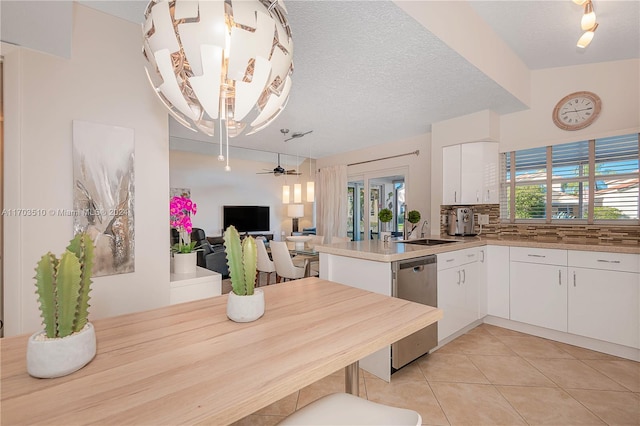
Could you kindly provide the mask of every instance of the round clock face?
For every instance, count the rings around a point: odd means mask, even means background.
[[[553,112],[553,121],[558,127],[564,130],[577,130],[585,128],[595,121],[599,114],[601,109],[601,100],[596,94],[584,91],[570,94],[566,96],[557,103]]]

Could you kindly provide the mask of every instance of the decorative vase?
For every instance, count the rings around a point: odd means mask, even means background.
[[[61,377],[72,373],[82,368],[92,360],[96,353],[96,337],[94,328],[91,323],[87,323],[81,331],[62,338],[46,338],[44,331],[36,332],[29,338],[27,348],[27,371],[31,376],[39,378],[50,378]]]
[[[174,253],[174,273],[179,274],[196,274],[197,258],[197,252],[194,252],[188,253]]]
[[[254,321],[261,317],[264,313],[265,309],[264,294],[262,289],[255,289],[253,295],[237,296],[233,291],[228,294],[227,311],[228,318],[235,322],[249,322]]]

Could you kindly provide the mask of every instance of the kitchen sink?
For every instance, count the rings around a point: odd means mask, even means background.
[[[449,240],[427,239],[416,239],[414,240],[398,240],[395,242],[399,242],[407,244],[412,244],[430,246],[445,244],[453,243],[457,243],[460,241]]]

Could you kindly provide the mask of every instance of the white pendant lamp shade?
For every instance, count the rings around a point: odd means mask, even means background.
[[[314,183],[313,181],[309,181],[308,183],[307,181],[307,202],[314,202],[315,200],[315,192]]]
[[[599,24],[595,24],[589,31],[584,32],[582,36],[579,39],[577,43],[577,47],[581,48],[585,48],[590,44],[593,39],[595,30],[597,29],[598,25]]]
[[[301,203],[302,201],[301,188],[301,184],[297,183],[295,184],[294,185],[294,203]]]
[[[282,190],[282,198],[283,204],[289,204],[290,202],[290,186],[288,185],[283,185]]]
[[[147,7],[143,27],[143,54],[147,61],[146,68],[148,77],[157,94],[173,116],[184,126],[211,136],[224,132],[226,137],[255,133],[270,124],[286,106],[291,86],[293,43],[283,0],[200,0],[151,0]]]
[[[592,29],[596,22],[596,16],[592,4],[589,0],[585,5],[584,13],[581,19],[581,26],[582,30],[586,31]]]

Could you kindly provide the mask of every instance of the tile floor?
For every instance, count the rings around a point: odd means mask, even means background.
[[[365,372],[360,377],[360,396],[384,404],[412,409],[420,413],[425,425],[537,425],[640,425],[640,363],[635,362],[489,325],[483,324],[458,338],[434,353],[421,357],[393,375],[391,383],[387,383]],[[326,394],[344,391],[344,374],[341,370],[237,422],[236,426],[253,425],[273,425],[295,410]]]

